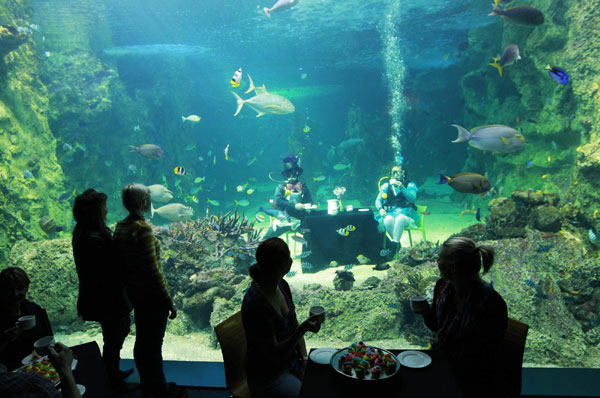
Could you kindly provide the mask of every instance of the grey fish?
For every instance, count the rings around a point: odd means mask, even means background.
[[[540,25],[544,23],[544,16],[542,12],[534,8],[525,6],[515,7],[504,10],[497,5],[493,5],[493,11],[487,15],[494,16],[500,16],[507,21],[518,25],[530,27]]]
[[[440,182],[437,184],[444,184],[446,183],[458,192],[478,194],[487,192],[491,189],[491,185],[488,179],[480,174],[472,173],[462,173],[449,177],[440,174]]]
[[[379,254],[380,256],[384,257],[390,254],[392,252],[388,249],[382,249]]]
[[[288,272],[285,276],[288,278],[290,278],[296,275],[298,273],[295,271],[292,271]]]
[[[458,137],[451,143],[458,143],[468,141],[471,146],[480,150],[503,153],[509,153],[519,151],[525,144],[525,138],[520,132],[510,127],[502,125],[488,125],[476,127],[469,131],[463,127],[453,124],[452,126],[458,129]]]
[[[348,271],[336,271],[337,276],[341,279],[348,281],[355,281],[354,275],[352,272]]]
[[[295,241],[304,245],[305,244],[307,244],[307,241],[301,237],[295,235],[291,237],[291,239],[296,240]]]
[[[169,204],[156,209],[151,205],[151,214],[152,218],[155,213],[166,219],[170,221],[182,221],[191,218],[193,215],[193,209],[190,207],[182,204],[176,203],[172,203],[174,204]]]
[[[502,76],[503,72],[503,67],[511,65],[516,61],[521,59],[519,47],[515,44],[511,44],[506,46],[503,52],[501,57],[494,57],[494,62],[489,64],[489,65],[494,67],[498,69],[500,76]]]
[[[130,145],[130,152],[138,152],[143,156],[147,158],[154,159],[159,159],[164,156],[164,151],[158,146],[154,144],[145,144],[139,147]]]
[[[253,109],[257,112],[256,117],[260,117],[266,114],[273,114],[282,115],[295,112],[295,107],[288,99],[280,95],[268,93],[264,85],[260,87],[255,87],[251,77],[248,75],[250,82],[250,87],[246,93],[254,90],[256,95],[250,99],[244,100],[239,95],[232,91],[231,93],[234,95],[237,101],[237,109],[234,116],[237,116],[245,103]]]
[[[268,17],[270,18],[271,14],[271,12],[277,12],[285,10],[291,8],[297,4],[299,0],[279,0],[270,8],[264,7],[263,10]]]
[[[347,270],[345,271],[352,269],[354,266],[354,264],[348,264],[344,266],[344,270]]]
[[[347,147],[356,145],[360,144],[364,144],[364,140],[361,138],[350,138],[339,143],[337,147],[337,149],[342,149]]]
[[[300,265],[302,265],[302,268],[310,269],[312,268],[312,264],[308,262],[304,262]]]
[[[301,259],[309,257],[312,253],[310,250],[305,250],[307,251],[304,251],[300,254],[295,257],[297,259]]]
[[[374,269],[372,270],[385,271],[383,270],[388,270],[390,267],[391,266],[387,263],[382,263],[384,264],[378,264],[372,268]]]

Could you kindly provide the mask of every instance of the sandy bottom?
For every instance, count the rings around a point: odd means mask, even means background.
[[[418,201],[422,205],[426,205],[428,210],[431,214],[425,216],[425,224],[428,240],[434,242],[442,242],[450,235],[476,222],[474,215],[466,215],[461,217],[462,206],[443,200]],[[192,361],[222,361],[221,350],[210,347],[210,334],[206,332],[198,332],[182,336],[178,336],[167,333],[163,346],[163,357],[167,360]],[[298,272],[295,276],[288,279],[290,285],[300,289],[306,284],[317,283],[332,287],[335,271],[343,269],[343,265],[326,269],[317,273],[307,274],[302,274],[300,260],[295,260],[291,270]],[[78,332],[68,335],[57,335],[57,340],[69,346],[80,344],[94,340],[102,347],[102,334],[91,336],[83,332]],[[338,340],[328,340],[327,336],[307,335],[306,339],[308,348],[333,347],[338,349],[346,346],[350,343]],[[365,264],[356,266],[352,268],[356,281],[359,286],[364,280],[373,275],[383,278],[388,271],[376,271],[372,269],[372,265]],[[385,348],[419,348],[400,338],[391,340],[369,341],[368,344]],[[122,352],[122,358],[133,358],[133,347],[135,340],[135,336],[131,336],[126,339]],[[408,235],[406,232],[401,239],[403,247],[409,247]],[[419,242],[422,238],[419,232],[413,234],[413,243]],[[258,224],[257,227],[268,228],[268,217],[266,222]],[[349,202],[344,204],[352,204],[358,208],[358,203]],[[302,248],[297,244],[298,255]]]

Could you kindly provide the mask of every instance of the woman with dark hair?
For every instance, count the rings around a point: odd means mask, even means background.
[[[26,299],[30,283],[30,279],[23,269],[16,267],[9,267],[0,272],[0,363],[4,364],[9,370],[19,367],[23,358],[32,353],[34,342],[41,337],[53,335],[51,327],[45,310],[35,303]],[[36,324],[33,328],[25,330],[17,324],[18,318],[27,315],[36,315]]]
[[[247,341],[247,353],[245,362],[248,384],[253,398],[264,397],[299,397],[302,375],[307,358],[307,351],[303,335],[308,331],[317,333],[321,325],[318,315],[314,315],[305,320],[302,324],[298,324],[289,284],[282,278],[289,272],[292,262],[289,249],[285,242],[278,238],[271,238],[262,242],[257,249],[256,254],[257,263],[250,267],[249,272],[253,281],[243,300],[242,309],[242,318]]]
[[[505,302],[492,286],[481,279],[480,270],[483,265],[483,274],[488,272],[494,261],[494,251],[492,247],[483,245],[477,246],[473,240],[463,237],[455,237],[447,240],[442,246],[437,262],[441,277],[435,286],[432,306],[419,311],[428,327],[436,333],[431,349],[440,349],[444,351],[452,364],[460,387],[465,397],[502,396],[502,373],[500,367],[500,348],[507,326],[507,307]]]
[[[123,372],[119,369],[120,351],[125,340],[130,330],[130,314],[132,307],[126,296],[124,286],[121,281],[120,270],[117,268],[113,252],[111,231],[105,224],[106,216],[108,212],[106,205],[107,196],[90,188],[77,196],[74,203],[73,212],[76,224],[73,234],[72,243],[74,259],[79,279],[79,293],[77,305],[78,313],[85,321],[96,321],[101,324],[103,336],[103,358],[112,389],[125,389],[125,384],[123,379],[133,372],[133,368]]]
[[[126,218],[118,222],[114,234],[114,240],[116,255],[123,274],[127,294],[133,305],[135,317],[136,335],[134,350],[134,358],[140,377],[140,383],[144,397],[163,398],[187,397],[187,390],[166,381],[163,368],[162,345],[168,319],[176,319],[177,312],[167,287],[167,282],[160,263],[160,246],[152,231],[152,227],[145,222],[144,214],[151,210],[151,200],[149,188],[140,184],[129,184],[122,190],[122,201],[129,214]]]

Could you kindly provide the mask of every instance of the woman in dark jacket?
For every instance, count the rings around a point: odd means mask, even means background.
[[[74,259],[79,278],[79,295],[77,304],[78,314],[86,321],[98,321],[102,328],[104,344],[103,349],[103,357],[111,385],[116,388],[124,388],[123,379],[133,372],[132,368],[126,371],[120,371],[119,367],[120,353],[123,343],[130,330],[130,314],[132,307],[126,296],[120,273],[116,266],[116,262],[114,258],[111,232],[105,223],[107,212],[106,201],[108,196],[93,189],[89,189],[76,197],[73,209],[74,217],[77,223],[74,230],[72,242]]]

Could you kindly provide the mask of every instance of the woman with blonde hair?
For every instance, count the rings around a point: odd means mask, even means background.
[[[492,247],[484,245],[478,245],[471,239],[464,237],[454,237],[447,240],[442,246],[437,262],[441,277],[435,285],[432,305],[418,312],[423,315],[425,323],[436,335],[431,348],[444,351],[451,362],[464,397],[485,396],[502,396],[502,374],[499,368],[500,358],[499,351],[507,326],[507,306],[502,297],[493,289],[492,285],[483,281],[480,276],[482,266],[484,274],[488,272],[494,261],[494,251]]]
[[[136,325],[136,339],[134,349],[134,358],[140,377],[140,382],[144,397],[186,397],[188,392],[172,383],[167,384],[163,370],[162,345],[168,318],[173,319],[178,315],[167,287],[167,282],[160,263],[160,248],[158,240],[154,236],[151,227],[145,222],[144,214],[151,210],[150,190],[142,184],[129,184],[122,190],[122,201],[129,214],[126,218],[118,222],[113,236],[115,251],[124,281],[127,294],[133,305]]]

